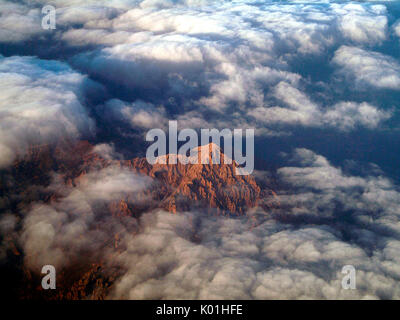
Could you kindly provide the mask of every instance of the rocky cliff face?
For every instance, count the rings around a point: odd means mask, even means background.
[[[168,155],[158,158],[158,164],[150,165],[146,159],[138,158],[128,161],[124,161],[119,164],[125,166],[140,173],[152,177],[156,182],[155,192],[159,198],[159,207],[163,208],[173,213],[184,210],[189,210],[194,206],[212,209],[216,209],[216,212],[227,214],[241,215],[245,213],[246,209],[256,206],[261,194],[261,189],[257,184],[253,177],[236,175],[235,170],[238,165],[234,162],[227,164],[223,163],[225,157],[217,145],[210,144],[197,149],[198,158],[208,157],[210,163],[206,164],[190,164],[183,164],[179,161],[175,164],[169,164],[172,157],[177,159],[178,155]],[[212,154],[222,155],[219,164],[213,163]]]
[[[169,154],[158,158],[159,162],[153,165],[149,164],[145,158],[135,158],[131,160],[107,160],[94,152],[92,146],[87,142],[83,141],[73,144],[64,142],[56,147],[42,146],[32,148],[28,155],[16,162],[13,168],[7,174],[15,180],[11,187],[15,190],[9,190],[7,194],[23,193],[27,185],[47,186],[50,182],[50,175],[55,172],[61,176],[65,184],[72,187],[80,183],[81,179],[88,173],[110,166],[124,167],[137,173],[151,177],[154,181],[153,185],[144,193],[152,199],[151,204],[148,203],[147,208],[140,208],[140,201],[136,201],[136,210],[141,211],[153,208],[162,208],[174,213],[184,210],[189,210],[194,207],[213,209],[220,213],[239,215],[244,214],[247,209],[258,205],[263,192],[252,176],[242,176],[234,174],[238,165],[233,161],[225,165],[225,156],[216,144],[211,144],[197,148],[195,153],[199,160],[199,164],[183,164],[179,161],[175,164],[169,164],[171,159],[181,157]],[[133,199],[122,199],[117,203],[112,203],[109,208],[118,215],[130,215],[135,206],[129,205],[127,201]],[[213,155],[220,156],[220,164],[213,163]],[[208,158],[208,164],[201,164],[201,158]]]

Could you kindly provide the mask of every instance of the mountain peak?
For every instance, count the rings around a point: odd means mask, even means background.
[[[221,212],[235,214],[245,214],[248,208],[256,206],[260,197],[261,190],[252,176],[236,175],[237,164],[225,156],[217,144],[209,143],[192,149],[191,156],[170,154],[159,157],[157,162],[153,165],[149,164],[145,158],[136,158],[122,164],[151,177],[155,180],[157,187],[154,191],[158,199],[159,206],[173,212],[189,210],[193,205],[204,207],[213,208]],[[172,157],[177,157],[179,161],[175,163],[171,162]]]
[[[211,143],[201,146],[197,147],[192,150],[194,154],[193,157],[195,157],[199,159],[199,163],[204,164],[212,164],[223,163],[225,155],[222,152],[220,147],[216,144],[211,142]],[[231,163],[233,162],[228,162]]]
[[[158,164],[173,164],[179,162],[185,164],[223,164],[223,163],[232,165],[233,161],[223,153],[220,147],[216,144],[211,142],[207,144],[193,148],[190,152],[190,156],[179,154],[171,154],[171,153],[157,157],[156,162]]]
[[[203,151],[207,152],[208,149],[208,152],[221,151],[221,150],[220,146],[212,142],[209,143],[195,148],[194,149],[194,150],[199,151]]]
[[[133,171],[138,174],[146,175],[152,178],[153,182],[146,190],[123,197],[117,202],[110,204],[110,210],[116,215],[137,215],[155,208],[163,208],[172,212],[186,211],[192,208],[209,208],[225,214],[241,215],[246,213],[247,209],[257,206],[262,198],[262,190],[251,175],[236,175],[237,164],[233,161],[226,164],[225,156],[217,144],[211,143],[194,148],[191,157],[208,157],[209,162],[200,162],[183,164],[179,162],[177,164],[159,163],[152,165],[144,158],[136,158],[129,160],[107,160],[93,150],[89,143],[79,142],[71,145],[56,147],[57,151],[52,153],[55,157],[49,158],[43,150],[35,158],[35,166],[30,166],[22,164],[16,167],[16,171],[28,176],[43,176],[39,172],[33,171],[29,168],[39,168],[36,162],[48,164],[50,172],[53,168],[58,170],[67,185],[72,186],[78,185],[81,178],[90,172],[102,169],[109,166],[123,167]],[[213,156],[221,156],[219,164],[215,164]],[[171,154],[165,156],[168,160]]]

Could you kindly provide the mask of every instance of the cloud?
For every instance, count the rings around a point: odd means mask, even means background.
[[[1,151],[0,163],[1,167],[9,165],[17,155],[23,155],[31,144],[44,144],[53,142],[58,138],[64,137],[74,139],[90,134],[92,123],[84,107],[81,103],[85,88],[90,87],[90,82],[82,75],[74,71],[66,64],[54,61],[46,61],[31,57],[13,57],[7,58],[0,56],[0,79],[1,85],[0,94],[2,98],[0,102],[0,147]]]
[[[328,109],[325,113],[323,123],[333,127],[336,127],[342,130],[348,130],[353,129],[357,125],[363,126],[371,129],[376,128],[385,120],[391,117],[391,112],[389,111],[381,110],[367,103],[341,102],[333,106],[332,109]]]
[[[339,73],[345,76],[348,82],[355,82],[357,90],[358,89],[366,90],[367,88],[374,87],[382,89],[391,89],[398,90],[400,87],[400,66],[394,58],[377,52],[367,51],[356,47],[342,46],[335,53],[332,62],[340,67]]]
[[[132,128],[142,130],[156,128],[165,128],[167,125],[166,113],[164,107],[160,106],[157,107],[152,104],[138,100],[132,103],[126,102],[117,99],[113,99],[105,102],[104,106],[98,107],[98,112],[102,114],[103,117],[108,118],[109,121],[115,125],[115,121],[118,121],[128,123]]]
[[[369,128],[375,128],[382,122],[390,117],[392,114],[388,111],[381,110],[367,103],[345,102],[340,102],[331,107],[322,108],[308,98],[308,96],[296,88],[284,82],[280,82],[275,88],[273,92],[274,97],[283,102],[287,107],[272,106],[270,107],[259,107],[249,110],[248,114],[259,122],[269,124],[283,124],[300,125],[312,127],[330,127],[345,131],[349,131],[354,129],[358,126],[363,126]]]
[[[47,144],[63,138],[74,139],[89,135],[94,131],[86,106],[99,122],[98,131],[109,130],[101,137],[108,141],[95,141],[94,151],[107,160],[123,158],[113,147],[126,135],[125,131],[165,127],[168,119],[178,119],[180,126],[192,128],[256,128],[256,133],[277,137],[289,134],[293,128],[333,129],[346,132],[362,127],[376,131],[393,113],[383,107],[392,101],[389,95],[383,100],[369,98],[365,91],[374,95],[376,89],[399,89],[399,64],[395,58],[381,53],[392,45],[387,28],[398,34],[398,24],[388,25],[390,12],[383,3],[333,3],[329,1],[292,1],[288,3],[247,1],[171,0],[54,0],[57,10],[57,29],[50,32],[42,30],[40,7],[48,1],[23,1],[18,4],[1,0],[0,43],[22,54],[27,48],[41,57],[0,57],[0,167],[7,166],[33,144]],[[299,299],[399,298],[400,192],[398,185],[374,165],[361,175],[334,165],[324,156],[307,149],[295,149],[290,164],[278,169],[280,207],[267,212],[255,207],[242,218],[208,216],[200,211],[171,214],[160,210],[147,212],[139,217],[112,217],[108,206],[123,199],[136,199],[152,181],[128,170],[114,167],[89,173],[75,185],[67,186],[56,175],[50,189],[56,196],[46,203],[37,199],[30,207],[18,208],[18,217],[9,213],[0,218],[0,233],[18,238],[28,269],[36,270],[44,264],[52,264],[66,272],[77,263],[103,261],[105,273],[119,270],[108,297],[112,299]],[[341,267],[353,264],[357,271],[357,291],[343,291]],[[100,82],[107,88],[107,95],[92,106],[86,91],[91,85],[88,77]],[[3,236],[0,257],[5,260],[8,243]],[[343,96],[339,82],[343,79],[351,94]],[[38,39],[52,40],[50,51]],[[120,243],[117,250],[113,247],[117,233]],[[49,56],[70,63],[49,60]]]
[[[111,19],[117,16],[121,13],[121,10],[114,8],[110,6],[106,6],[99,4],[98,5],[92,4],[93,5],[88,4],[88,5],[62,7],[57,10],[57,24],[68,26],[73,25],[83,25],[90,21],[105,20]]]
[[[114,144],[110,143],[112,144],[101,143],[94,146],[93,151],[95,153],[102,157],[104,159],[108,160],[112,160],[123,159],[123,156],[119,153],[115,151],[115,149]]]
[[[14,43],[28,40],[45,33],[46,30],[42,29],[41,20],[42,16],[40,10],[35,8],[30,8],[20,4],[2,0],[0,2],[0,43]]]
[[[96,7],[103,6],[103,7],[107,6],[112,8],[125,9],[137,5],[141,0],[53,0],[52,3],[55,7],[60,8],[70,7],[91,6]],[[24,0],[25,4],[27,2],[44,5],[49,3],[45,0],[36,0],[32,1],[28,0]]]
[[[95,44],[102,45],[109,45],[107,46],[116,45],[126,42],[135,43],[135,42],[144,41],[148,39],[147,33],[135,33],[133,34],[129,32],[123,31],[110,32],[110,31],[98,29],[70,29],[62,34],[61,39],[67,42],[73,46],[83,46]]]
[[[290,193],[279,195],[283,207],[267,213],[259,208],[249,211],[247,216],[236,218],[214,216],[198,211],[173,214],[159,210],[145,213],[138,218],[130,217],[119,218],[109,215],[107,207],[110,202],[139,193],[148,187],[152,180],[135,174],[127,169],[112,166],[98,171],[93,171],[80,178],[75,186],[65,186],[55,178],[50,188],[57,192],[57,198],[49,203],[34,203],[23,216],[20,243],[23,248],[26,266],[34,270],[45,264],[54,264],[59,271],[79,262],[102,261],[104,272],[117,277],[106,298],[113,299],[383,299],[400,297],[400,287],[398,283],[398,250],[400,246],[399,219],[400,193],[390,180],[382,176],[359,177],[344,173],[342,169],[332,166],[326,158],[306,149],[296,149],[292,161],[299,166],[281,168],[278,172],[282,183],[291,184]],[[356,267],[357,290],[343,290],[341,284],[343,266],[349,264]],[[6,234],[16,228],[16,221],[8,215],[0,220],[1,231]],[[307,215],[321,219],[337,213],[351,215],[346,219],[339,219],[334,223],[315,220],[308,222]],[[289,222],[302,205],[304,209],[302,222]],[[117,233],[119,241],[118,250],[113,247]],[[332,208],[331,212],[323,212],[319,207]],[[341,209],[333,205],[339,202],[345,207]],[[297,203],[289,202],[294,198]]]
[[[296,89],[303,98],[308,95],[299,88],[306,88],[308,80],[292,70],[292,64],[306,56],[321,56],[342,42],[363,45],[377,45],[386,39],[387,19],[386,6],[369,4],[329,4],[322,6],[295,4],[285,6],[271,3],[260,6],[247,2],[213,4],[202,2],[181,1],[172,3],[153,1],[140,3],[129,9],[120,9],[111,15],[109,8],[100,14],[100,7],[85,7],[95,18],[82,23],[82,28],[71,28],[62,34],[61,39],[72,46],[99,45],[98,49],[80,54],[72,59],[73,66],[108,83],[112,83],[132,96],[130,100],[139,100],[156,105],[162,105],[177,118],[183,119],[191,127],[211,121],[213,126],[217,127],[227,122],[240,126],[256,127],[257,134],[276,135],[287,134],[290,128],[283,130],[282,126],[299,125],[313,127],[327,126],[344,131],[354,130],[359,126],[373,128],[389,117],[389,113],[381,110],[369,103],[354,103],[350,101],[334,101],[334,96],[326,98],[333,106],[324,111],[319,102],[308,102],[287,108],[274,105],[270,99],[285,82],[293,96]],[[194,116],[193,122],[188,121],[189,115]],[[225,122],[221,118],[231,118]]]
[[[332,5],[334,13],[338,15],[338,25],[344,37],[358,43],[376,44],[381,42],[386,39],[388,20],[386,16],[387,12],[386,7],[382,5],[375,5],[367,6],[354,3],[344,5],[336,4]]]
[[[391,181],[381,176],[362,177],[349,175],[331,165],[327,159],[307,149],[296,149],[293,160],[301,166],[281,168],[278,172],[283,183],[292,185],[287,198],[281,193],[282,207],[279,213],[287,218],[275,220],[275,212],[265,213],[253,211],[259,222],[255,228],[251,228],[247,219],[224,219],[206,216],[200,212],[182,213],[173,215],[160,211],[142,215],[140,232],[134,237],[127,236],[127,250],[116,256],[114,262],[124,266],[125,271],[111,291],[110,298],[140,299],[358,299],[396,298],[400,293],[400,288],[398,284],[397,249],[400,244],[399,219],[400,193]],[[302,206],[304,216],[313,215],[317,218],[324,218],[329,213],[318,209],[330,210],[329,215],[345,213],[357,219],[352,220],[336,218],[336,224],[328,224],[314,220],[307,222],[307,218],[303,218],[300,223],[290,223],[288,219],[299,213]],[[357,290],[343,290],[341,285],[343,265],[355,265],[357,278]],[[365,219],[370,214],[374,215],[372,223]]]
[[[105,249],[112,239],[114,234],[121,232],[128,232],[127,228],[134,228],[136,224],[135,219],[125,219],[125,226],[123,221],[112,218],[107,208],[108,204],[113,201],[120,201],[124,196],[133,195],[145,189],[151,182],[151,178],[138,175],[128,170],[112,166],[98,171],[92,171],[80,179],[76,187],[66,187],[56,176],[54,182],[49,188],[55,190],[60,198],[48,204],[34,203],[22,222],[22,231],[20,235],[20,243],[24,252],[25,264],[30,268],[38,270],[44,265],[50,263],[60,270],[61,269],[92,258],[102,256],[100,251]],[[80,256],[85,252],[85,257]]]
[[[315,299],[383,298],[387,296],[396,297],[399,293],[399,287],[395,276],[381,268],[386,264],[392,264],[393,254],[381,260],[381,252],[377,252],[370,256],[359,246],[343,241],[334,230],[324,226],[302,227],[295,230],[287,225],[282,225],[271,219],[266,219],[252,231],[245,220],[212,218],[203,216],[199,213],[182,213],[174,216],[164,212],[156,212],[142,217],[140,233],[133,237],[127,237],[127,250],[116,256],[114,262],[121,263],[126,271],[114,286],[109,298],[126,299]],[[348,263],[357,267],[357,291],[344,291],[341,286],[341,268]],[[197,241],[193,242],[191,237],[196,237]],[[393,240],[396,247],[399,242]],[[385,250],[393,250],[385,246]]]
[[[368,176],[354,176],[344,173],[342,169],[334,167],[326,158],[304,148],[294,151],[294,160],[302,166],[294,167],[284,167],[277,170],[281,180],[288,185],[291,192],[282,194],[282,203],[288,205],[292,210],[293,214],[308,215],[319,217],[333,217],[338,214],[344,214],[355,219],[358,223],[367,225],[370,229],[398,238],[400,234],[400,218],[398,211],[400,204],[400,193],[397,185],[377,171],[378,175],[372,174]]]
[[[398,20],[392,27],[394,32],[397,37],[400,37],[400,21]]]

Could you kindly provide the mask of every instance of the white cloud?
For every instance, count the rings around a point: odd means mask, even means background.
[[[305,227],[293,230],[270,219],[266,219],[252,230],[245,220],[206,217],[198,213],[183,213],[174,216],[164,212],[156,212],[142,217],[142,231],[135,237],[127,237],[127,250],[115,256],[115,260],[126,268],[126,273],[118,280],[111,293],[110,298],[140,299],[329,299],[365,298],[370,299],[389,296],[393,298],[399,295],[399,287],[395,277],[381,269],[383,265],[392,263],[393,254],[381,260],[378,251],[370,258],[362,248],[345,242],[338,237],[332,229],[322,226]],[[341,286],[341,268],[348,263],[357,267],[357,290],[344,291]],[[390,252],[396,248],[397,241],[384,249]],[[200,227],[195,228],[193,220],[201,220]],[[198,241],[192,243],[191,238],[195,234]]]
[[[110,144],[102,143],[94,146],[93,151],[95,153],[99,155],[104,159],[108,160],[112,160],[123,159],[123,156],[114,150],[116,149],[112,143]]]
[[[112,19],[120,14],[122,10],[119,10],[110,6],[92,5],[83,5],[79,6],[73,6],[58,8],[56,6],[57,12],[56,10],[57,24],[68,26],[71,25],[81,24],[83,25],[91,21],[99,21]]]
[[[381,42],[386,39],[387,28],[388,20],[386,16],[386,7],[382,5],[376,5],[366,6],[361,4],[352,3],[344,5],[332,4],[333,12],[338,15],[338,23],[339,29],[343,33],[344,37],[358,43],[376,44]]]
[[[330,127],[345,131],[349,131],[354,129],[358,126],[363,126],[369,128],[375,128],[382,122],[391,116],[390,112],[379,109],[367,103],[344,102],[340,102],[330,107],[324,109],[309,99],[309,97],[298,89],[284,82],[280,82],[273,90],[273,96],[281,101],[286,107],[274,106],[270,107],[264,106],[249,110],[248,114],[259,122],[269,124],[290,124],[294,125],[299,124],[304,126],[317,127]]]
[[[349,130],[353,128],[358,125],[366,127],[372,129],[377,128],[380,123],[387,119],[391,117],[391,112],[387,111],[381,110],[367,103],[341,102],[335,105],[330,109],[327,110],[324,115],[323,123],[344,130]]]
[[[359,126],[374,128],[390,115],[368,103],[358,104],[346,101],[339,101],[324,111],[318,102],[312,102],[298,87],[308,81],[297,73],[291,71],[291,66],[299,57],[323,55],[328,50],[343,41],[359,44],[375,45],[385,40],[387,23],[385,6],[369,4],[327,4],[322,6],[310,4],[294,4],[282,6],[276,3],[268,3],[258,7],[251,2],[217,3],[183,1],[163,3],[156,1],[146,1],[127,9],[120,10],[115,16],[108,15],[109,9],[100,14],[100,7],[93,8],[94,19],[87,20],[82,29],[71,29],[62,34],[61,39],[72,45],[105,45],[106,47],[90,53],[83,53],[73,59],[75,66],[95,76],[142,93],[141,99],[157,104],[164,104],[170,98],[180,100],[179,107],[174,109],[178,118],[187,119],[186,113],[190,115],[200,109],[205,113],[211,112],[214,126],[220,125],[219,115],[224,114],[233,123],[243,126],[258,126],[257,134],[279,135],[274,126],[300,124],[304,126],[319,127],[327,126],[341,130],[352,130]],[[281,93],[281,99],[289,108],[271,105],[268,98],[287,82],[290,94]],[[293,105],[282,100],[302,98],[309,99]],[[200,113],[193,124],[208,122]],[[145,92],[157,92],[157,95],[149,95]],[[242,121],[237,121],[242,114]],[[295,98],[294,91],[299,93]],[[93,7],[87,6],[86,11]]]
[[[111,118],[129,123],[133,128],[142,129],[161,128],[165,128],[167,124],[168,119],[166,118],[165,109],[161,106],[157,107],[149,103],[144,102],[139,100],[132,103],[128,103],[117,99],[113,99],[106,102],[104,106],[103,111],[104,115],[110,115]]]
[[[1,0],[0,3],[0,42],[13,43],[28,40],[39,35],[44,34],[45,30],[41,27],[41,12],[37,9],[31,9],[22,5]]]
[[[340,67],[340,73],[347,77],[348,82],[355,82],[356,88],[361,89],[365,89],[369,87],[375,87],[385,89],[400,89],[400,66],[394,58],[377,52],[367,51],[356,47],[342,46],[335,53],[332,62]]]
[[[7,58],[0,56],[0,93],[1,97],[0,104],[0,149],[2,150],[0,158],[0,167],[8,166],[15,158],[17,154],[23,155],[30,144],[44,144],[53,142],[59,137],[77,138],[90,133],[92,123],[81,103],[84,88],[88,84],[85,77],[69,68],[66,64],[60,62],[40,60],[32,57],[13,57]]]
[[[124,226],[122,221],[112,220],[112,216],[108,216],[107,205],[113,201],[119,201],[125,196],[132,195],[145,189],[152,182],[149,177],[140,176],[127,169],[110,166],[110,167],[97,171],[92,171],[77,181],[77,187],[66,187],[62,182],[55,179],[50,187],[58,193],[59,199],[47,204],[40,203],[34,204],[22,222],[23,228],[20,237],[21,244],[25,253],[24,257],[26,265],[31,268],[38,269],[49,262],[57,268],[63,268],[77,263],[79,259],[84,260],[80,253],[85,252],[86,258],[102,255],[101,250],[105,250],[108,242],[113,240],[113,234],[120,232],[127,232],[128,227],[135,227],[136,223],[134,219],[128,220]]]
[[[398,187],[389,179],[380,174],[364,177],[345,174],[341,169],[335,167],[324,157],[306,149],[296,149],[293,159],[302,166],[279,168],[278,173],[283,182],[288,184],[290,192],[281,195],[282,203],[289,206],[294,214],[314,215],[320,217],[331,217],[342,212],[348,212],[354,215],[359,223],[364,224],[373,230],[390,230],[390,233],[400,236],[400,216],[398,212],[400,205],[400,193]]]

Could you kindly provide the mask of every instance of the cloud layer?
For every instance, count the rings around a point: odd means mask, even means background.
[[[152,182],[128,170],[113,167],[88,173],[80,184],[66,186],[55,172],[52,183],[44,188],[55,193],[56,197],[46,202],[36,198],[29,206],[10,208],[0,216],[0,260],[6,259],[7,238],[11,233],[23,250],[26,268],[36,270],[46,263],[64,270],[80,262],[102,261],[106,270],[120,270],[107,298],[114,299],[377,299],[400,298],[400,214],[400,190],[397,182],[369,159],[368,151],[357,149],[360,143],[369,144],[368,136],[389,133],[387,143],[395,142],[398,125],[397,107],[400,84],[400,66],[396,50],[400,34],[400,19],[387,2],[293,1],[288,2],[240,0],[228,1],[190,0],[56,0],[52,2],[57,9],[57,30],[41,29],[41,7],[48,2],[43,0],[13,2],[0,0],[0,169],[9,168],[18,157],[27,154],[31,146],[66,140],[90,138],[96,152],[108,160],[123,158],[127,151],[136,156],[144,145],[143,133],[153,128],[165,128],[169,120],[177,120],[181,128],[255,128],[259,139],[258,151],[280,153],[269,146],[274,143],[286,151],[292,147],[287,137],[294,134],[295,148],[277,166],[276,172],[265,173],[267,185],[276,176],[281,207],[267,211],[253,207],[243,218],[215,217],[199,211],[170,214],[159,210],[145,213],[140,217],[110,217],[108,207],[122,198],[135,197]],[[341,151],[343,138],[354,142],[353,154],[363,154],[363,164],[336,154],[335,162],[306,145],[324,143],[322,133],[331,134]],[[342,266],[351,264],[357,269],[357,290],[342,290]],[[388,158],[392,152],[383,144],[381,158]],[[118,234],[118,251],[113,245]]]
[[[374,128],[389,117],[387,112],[366,101],[362,104],[358,101],[335,101],[335,94],[326,92],[321,102],[310,103],[307,80],[298,72],[293,71],[293,65],[308,55],[320,57],[341,43],[370,47],[379,44],[387,39],[388,27],[387,11],[384,5],[342,4],[335,3],[315,6],[303,4],[282,5],[271,3],[259,5],[244,1],[217,4],[204,1],[183,1],[167,3],[156,1],[135,2],[136,6],[130,9],[101,4],[95,5],[68,6],[60,9],[60,20],[63,25],[75,25],[59,32],[59,37],[64,44],[75,47],[91,46],[97,49],[80,53],[71,59],[73,65],[94,77],[113,84],[130,96],[131,102],[139,101],[164,106],[168,111],[168,116],[182,121],[189,126],[196,127],[208,122],[220,128],[230,124],[239,127],[256,127],[259,135],[280,135],[283,125],[288,132],[291,126],[298,125],[312,128],[326,126],[340,130],[353,130],[358,127]],[[295,106],[286,103],[285,99],[276,100],[276,92],[286,86],[294,99],[302,97]],[[332,61],[342,67],[341,59],[348,60],[343,54],[350,54],[356,61],[361,51],[345,52],[340,48]],[[394,82],[399,72],[396,68],[378,82],[378,87],[397,86],[386,82],[390,77]],[[344,65],[347,74],[353,68],[360,72],[359,65]],[[380,56],[370,63],[376,66],[384,56]],[[365,54],[375,54],[366,49]],[[372,78],[372,74],[360,77]]]
[[[19,155],[24,155],[29,146],[36,144],[44,144],[53,142],[60,138],[66,138],[75,139],[89,134],[92,126],[91,120],[82,104],[84,88],[90,84],[86,77],[74,71],[66,64],[55,61],[45,61],[30,57],[14,57],[6,58],[0,55],[0,79],[1,85],[0,94],[2,98],[0,104],[0,167],[4,167],[10,164]]]
[[[344,173],[343,169],[332,166],[324,157],[306,149],[297,149],[292,156],[293,166],[278,169],[281,183],[292,185],[291,193],[280,192],[281,207],[268,213],[257,207],[249,212],[247,217],[235,218],[213,216],[197,211],[173,214],[162,211],[148,212],[137,219],[132,217],[119,218],[104,215],[104,208],[120,197],[142,191],[151,181],[124,169],[113,167],[91,172],[75,187],[64,187],[55,180],[50,187],[57,189],[58,200],[50,204],[34,203],[23,219],[20,241],[24,250],[26,266],[34,269],[49,263],[55,265],[59,270],[85,260],[95,259],[103,261],[105,270],[120,270],[108,296],[109,299],[383,299],[400,298],[398,250],[400,246],[399,212],[400,202],[400,190],[388,179],[380,175],[364,178]],[[350,264],[356,268],[357,290],[343,290],[342,285],[342,267]],[[3,235],[14,231],[15,223],[9,215],[2,217],[0,225]],[[118,250],[114,249],[115,234],[118,234]],[[302,220],[292,220],[301,214]],[[336,209],[343,205],[343,210]]]
[[[332,61],[341,68],[339,72],[345,75],[348,81],[354,81],[358,89],[367,89],[371,87],[375,87],[385,89],[391,89],[400,90],[400,66],[396,60],[391,57],[375,52],[368,51],[355,47],[341,46],[335,53],[335,55]]]

